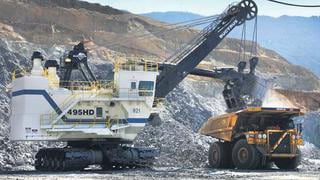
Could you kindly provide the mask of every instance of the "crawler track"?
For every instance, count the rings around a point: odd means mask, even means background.
[[[64,148],[52,148],[42,149],[36,154],[35,158],[35,162],[34,166],[36,170],[41,171],[81,171],[91,165],[100,165],[104,170],[119,169],[134,169],[140,167],[147,167],[151,165],[154,159],[155,149],[149,148],[140,148],[120,146],[117,146],[113,148],[106,148],[102,147],[98,148],[90,147],[92,148],[72,148],[68,147]]]

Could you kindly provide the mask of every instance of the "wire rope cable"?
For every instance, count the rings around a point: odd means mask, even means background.
[[[320,5],[313,5],[299,4],[290,3],[281,1],[273,0],[267,0],[267,1],[280,4],[290,6],[300,7],[311,8],[319,8],[320,6]]]
[[[114,43],[108,44],[109,49],[110,48],[120,46],[123,44],[121,43],[127,43],[129,39],[130,40],[138,39],[141,40],[148,38],[151,36],[158,36],[163,35],[170,32],[188,29],[194,27],[211,23],[212,21],[216,21],[217,17],[218,16],[210,16],[210,18],[202,19],[198,19],[197,21],[191,20],[193,21],[189,21],[190,23],[182,25],[183,26],[173,26],[173,28],[169,29],[162,30],[153,32],[148,32],[143,34],[139,34],[135,36],[121,38],[120,41],[118,37],[109,40],[112,42]],[[184,23],[188,21],[183,22]],[[169,28],[169,25],[168,26]]]

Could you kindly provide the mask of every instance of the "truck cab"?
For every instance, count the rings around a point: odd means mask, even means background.
[[[299,109],[287,108],[273,108],[251,107],[239,111],[212,118],[211,118],[204,124],[200,130],[200,133],[204,135],[210,136],[219,140],[211,145],[209,151],[209,163],[212,168],[226,168],[235,167],[239,169],[254,169],[266,167],[271,163],[274,162],[277,167],[281,169],[295,169],[299,165],[301,153],[298,147],[304,143],[301,135],[302,131],[301,124],[295,124],[292,118],[302,114]]]

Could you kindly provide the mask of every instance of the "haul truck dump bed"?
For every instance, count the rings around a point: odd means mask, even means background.
[[[266,167],[273,162],[281,169],[294,169],[300,164],[300,151],[297,146],[304,144],[301,135],[301,124],[294,124],[292,118],[302,114],[299,109],[275,108],[269,108],[253,107],[209,119],[200,129],[200,133],[218,139],[219,141],[212,144],[209,151],[209,163],[212,168],[227,168],[236,167],[240,169],[253,169]]]

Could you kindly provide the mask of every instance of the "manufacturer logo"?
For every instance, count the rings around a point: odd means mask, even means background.
[[[237,24],[238,22],[236,19],[232,24],[231,23],[229,27],[227,27],[227,28],[223,33],[219,35],[220,40],[221,39],[225,37]]]

